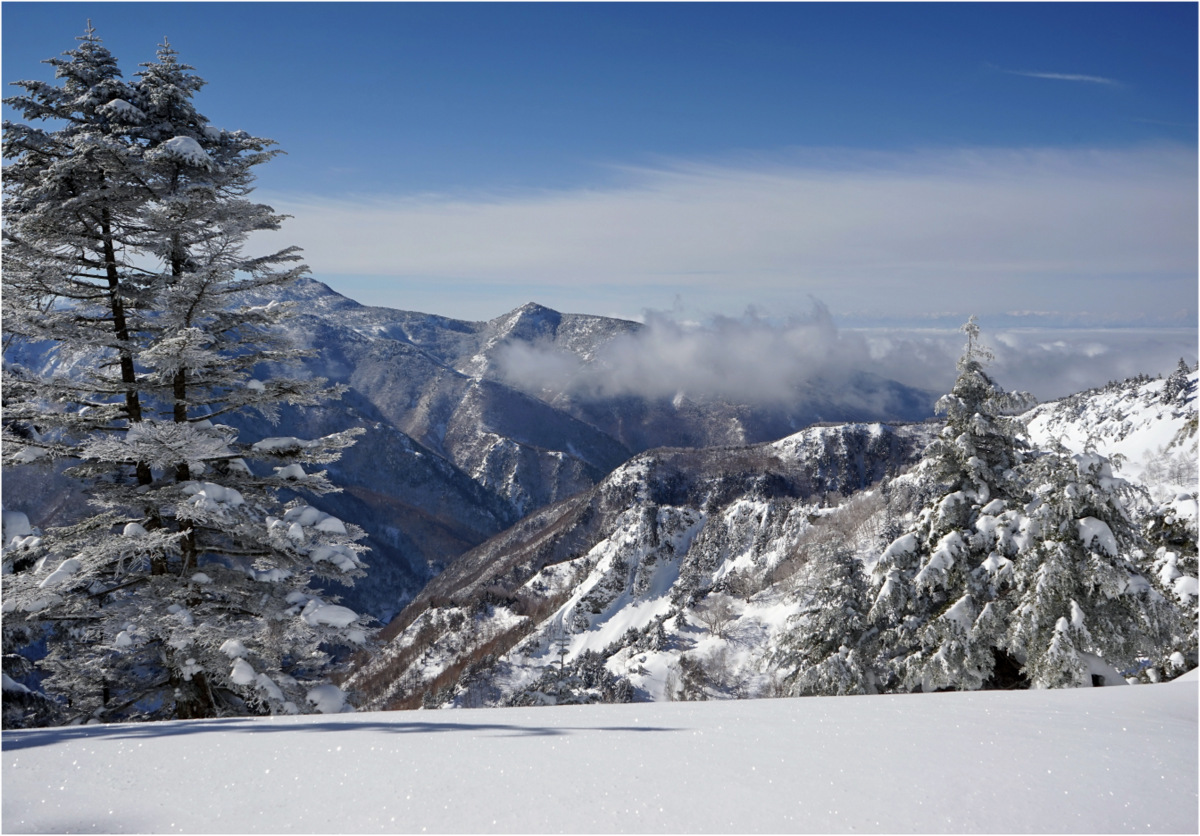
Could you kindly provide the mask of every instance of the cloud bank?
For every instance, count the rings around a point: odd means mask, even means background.
[[[533,393],[564,393],[587,399],[636,395],[649,398],[687,397],[691,399],[713,398],[757,404],[781,404],[795,401],[797,390],[818,379],[842,381],[869,361],[866,344],[859,340],[845,340],[839,335],[827,308],[816,302],[810,315],[775,323],[750,310],[740,318],[717,316],[703,324],[681,322],[667,312],[648,313],[644,327],[635,333],[617,336],[586,362],[571,353],[548,344],[510,343],[498,356],[501,373],[508,382]]]
[[[799,152],[787,157],[716,163],[678,162],[655,168],[612,169],[616,180],[601,187],[556,191],[345,199],[269,196],[275,207],[294,216],[283,233],[302,247],[317,276],[373,276],[491,291],[510,284],[545,289],[541,302],[569,311],[585,294],[592,311],[605,293],[628,296],[644,288],[685,293],[701,308],[736,311],[751,302],[802,311],[813,293],[839,314],[919,315],[934,309],[982,313],[1018,309],[1078,311],[1134,316],[1183,311],[1195,318],[1197,256],[1197,163],[1194,148],[1167,145],[1121,150],[971,150],[901,153]],[[448,296],[444,315],[464,316]]]
[[[847,399],[863,372],[939,394],[949,390],[956,374],[956,363],[966,340],[959,329],[838,329],[825,305],[813,300],[810,314],[776,321],[752,310],[739,317],[717,316],[704,323],[685,322],[668,312],[649,313],[643,329],[614,339],[588,360],[548,344],[511,343],[498,356],[499,370],[507,383],[542,397],[564,394],[583,399],[629,395],[651,398],[719,399],[762,405],[783,405],[793,402],[812,385]],[[1196,331],[1188,329],[1102,330],[1056,329],[1003,329],[986,331],[984,337],[996,357],[989,370],[1004,389],[1029,391],[1042,401],[1140,374],[1170,373],[1181,356],[1191,364],[1196,362]]]

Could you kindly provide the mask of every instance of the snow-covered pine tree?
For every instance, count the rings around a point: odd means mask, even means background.
[[[115,59],[89,26],[77,48],[46,62],[54,66],[58,85],[35,81],[13,82],[27,92],[3,101],[27,118],[50,126],[3,122],[4,179],[3,285],[5,368],[5,427],[20,432],[27,442],[16,455],[19,462],[64,449],[53,440],[55,429],[75,434],[104,429],[115,420],[138,421],[142,415],[140,385],[133,358],[133,344],[142,328],[146,274],[133,263],[128,238],[149,196],[138,181],[141,151],[134,132],[142,114],[131,102],[135,94],[123,81]],[[7,362],[8,346],[16,339],[60,345],[60,364],[66,368],[79,356],[106,352],[112,359],[75,375],[31,381],[24,369]],[[80,410],[48,410],[30,400],[35,388],[38,402],[75,401],[89,408]],[[141,484],[149,484],[150,471],[143,466],[136,471]]]
[[[1005,393],[984,370],[992,355],[980,342],[977,320],[973,317],[962,327],[968,338],[952,391],[937,403],[947,417],[943,430],[925,451],[917,477],[932,487],[933,502],[921,511],[912,527],[886,548],[872,570],[874,601],[867,618],[880,633],[882,660],[890,666],[903,690],[979,689],[994,679],[998,648],[1003,646],[1004,619],[998,594],[1008,580],[1019,539],[1023,488],[1018,470],[1023,458],[1022,426],[1005,413],[1027,405],[1032,399],[1024,393]]]
[[[874,691],[874,676],[871,668],[875,650],[869,646],[872,633],[866,626],[866,611],[869,604],[864,575],[851,549],[830,538],[815,543],[805,556],[806,562],[799,572],[797,587],[806,597],[804,604],[789,620],[789,630],[780,638],[770,664],[783,675],[782,684],[788,696],[866,694]]]
[[[190,103],[201,83],[166,45],[133,89],[120,87],[120,106],[107,90],[90,94],[122,119],[117,138],[83,145],[58,131],[21,128],[4,152],[26,176],[5,187],[6,245],[11,230],[20,247],[5,247],[5,326],[15,338],[52,340],[61,359],[90,364],[87,373],[44,377],[5,365],[5,378],[21,381],[19,410],[5,405],[5,463],[27,461],[41,454],[78,461],[69,472],[82,480],[98,513],[26,545],[26,553],[5,556],[4,607],[6,627],[50,623],[57,628],[43,665],[47,690],[65,699],[70,715],[104,720],[339,709],[342,694],[326,682],[330,648],[366,642],[365,618],[320,596],[311,584],[323,576],[345,583],[362,574],[360,530],[297,500],[280,505],[280,489],[318,494],[335,489],[321,472],[307,473],[304,467],[333,462],[353,440],[354,431],[311,441],[278,437],[240,443],[233,429],[215,422],[223,414],[252,407],[271,419],[281,403],[311,405],[340,393],[319,381],[286,378],[281,369],[297,355],[281,344],[276,328],[291,311],[285,303],[261,303],[262,290],[286,285],[304,272],[293,249],[251,260],[240,253],[248,233],[279,227],[279,215],[247,200],[255,166],[271,158],[267,140],[211,129]],[[62,197],[44,185],[64,163],[37,150],[59,145],[74,174],[61,187],[112,180],[93,144],[119,146],[124,202],[97,227],[88,204],[63,220],[46,201]],[[110,80],[120,74],[91,29],[60,77]],[[38,102],[70,98],[47,85],[25,84],[36,95],[15,103],[31,119],[63,118]],[[116,299],[136,315],[136,327],[122,327],[111,306],[94,310],[98,301]],[[81,318],[91,329],[49,328],[38,322]],[[99,238],[75,243],[73,223]],[[278,464],[273,473],[246,464],[256,459]]]
[[[1161,397],[1163,402],[1167,404],[1183,404],[1191,394],[1194,387],[1190,380],[1191,370],[1185,359],[1181,358],[1174,372],[1169,376],[1164,384]]]
[[[1165,650],[1166,658],[1156,660],[1158,673],[1170,679],[1196,667],[1198,663],[1198,631],[1200,627],[1200,569],[1198,557],[1197,500],[1194,494],[1181,493],[1154,508],[1145,523],[1145,537],[1153,550],[1151,578],[1163,596],[1176,603],[1183,615],[1180,632]]]
[[[1132,489],[1113,475],[1110,461],[1093,453],[1071,456],[1065,450],[1023,451],[1020,422],[1003,414],[1026,399],[1003,394],[982,369],[985,358],[973,317],[966,327],[968,342],[953,391],[938,404],[948,415],[945,429],[926,451],[917,475],[937,486],[933,500],[921,510],[914,525],[887,547],[872,572],[877,593],[868,620],[880,628],[883,652],[904,690],[970,689],[1015,684],[1017,674],[1036,687],[1067,687],[1089,684],[1098,670],[1125,671],[1159,657],[1181,631],[1178,607],[1152,587],[1147,546],[1126,510]]]
[[[1026,468],[1034,500],[1027,507],[1029,540],[1013,563],[1009,625],[1004,643],[1012,654],[1023,661],[1026,674],[1035,687],[1074,687],[1087,684],[1097,668],[1094,656],[1118,671],[1130,671],[1143,659],[1155,660],[1180,630],[1179,611],[1155,589],[1138,563],[1145,559],[1146,544],[1126,509],[1134,491],[1128,483],[1114,476],[1110,460],[1093,453],[1071,456],[1062,450],[1043,453]]]

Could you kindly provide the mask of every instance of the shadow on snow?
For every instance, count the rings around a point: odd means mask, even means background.
[[[2,741],[2,751],[13,751],[75,741],[154,738],[217,732],[233,732],[253,734],[279,732],[376,732],[396,734],[446,733],[450,732],[487,733],[496,737],[524,737],[557,736],[585,732],[671,732],[684,730],[677,728],[635,725],[613,726],[555,726],[495,723],[445,722],[430,720],[389,722],[385,721],[344,719],[309,722],[274,722],[274,718],[241,718],[205,720],[87,725],[4,731]]]

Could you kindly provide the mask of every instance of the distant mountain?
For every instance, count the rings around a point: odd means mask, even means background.
[[[657,446],[701,447],[773,441],[818,421],[918,420],[931,414],[932,395],[863,373],[835,382],[816,378],[765,406],[704,397],[649,398],[625,393],[575,393],[515,384],[507,362],[515,346],[546,352],[586,367],[597,362],[608,342],[639,333],[640,323],[603,317],[560,313],[532,303],[487,322],[466,322],[438,316],[361,305],[308,278],[259,302],[288,301],[298,308],[288,328],[295,343],[314,351],[304,370],[349,388],[343,399],[314,410],[284,409],[279,424],[272,427],[253,415],[222,419],[250,436],[287,435],[310,437],[361,425],[368,431],[329,474],[345,491],[314,502],[324,510],[363,526],[368,531],[370,578],[344,594],[349,605],[387,620],[455,558],[537,510],[593,487],[632,456]],[[27,467],[5,474],[6,496],[46,494],[45,505],[22,507],[39,526],[61,522],[76,504],[64,500],[72,485]],[[10,347],[4,361],[65,371],[87,359],[55,357],[36,345]]]
[[[934,422],[910,425],[850,424],[809,428],[778,441],[748,446],[653,450],[634,457],[589,490],[542,509],[450,563],[381,634],[388,643],[347,681],[366,709],[672,699],[779,695],[780,682],[771,657],[789,622],[813,600],[804,584],[806,556],[826,542],[847,546],[865,565],[873,561],[926,500],[918,484],[893,477],[915,462],[941,425]],[[1032,444],[1043,450],[1060,441],[1072,450],[1127,454],[1124,474],[1147,492],[1132,511],[1145,518],[1154,513],[1174,527],[1176,558],[1160,551],[1161,575],[1194,610],[1196,580],[1183,569],[1196,542],[1197,373],[1162,380],[1136,379],[1036,407],[1024,416]]]

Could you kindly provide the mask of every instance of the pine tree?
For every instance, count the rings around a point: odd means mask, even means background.
[[[1090,668],[1087,656],[1098,656],[1119,670],[1133,670],[1141,659],[1153,659],[1179,629],[1179,612],[1153,586],[1138,562],[1144,557],[1146,544],[1127,510],[1134,489],[1113,474],[1110,461],[1093,453],[1070,456],[1061,450],[1044,453],[1027,468],[1034,499],[1029,508],[1030,542],[1015,561],[1011,597],[1013,603],[1005,645],[1022,660],[1034,687],[1071,687],[1087,684]]]
[[[4,178],[3,293],[6,356],[14,339],[51,342],[82,354],[104,351],[113,359],[78,376],[36,381],[39,399],[81,402],[89,409],[51,411],[26,401],[32,391],[25,370],[6,362],[5,424],[22,429],[29,442],[20,453],[23,461],[65,451],[54,440],[54,429],[77,434],[104,428],[115,420],[138,421],[142,418],[141,393],[131,347],[141,331],[146,276],[131,257],[128,237],[149,195],[137,180],[141,153],[136,137],[136,123],[144,116],[131,102],[136,95],[121,79],[120,70],[89,24],[78,48],[50,61],[60,85],[31,81],[14,82],[28,93],[4,100],[27,119],[62,125],[55,130],[5,121],[3,133]],[[141,484],[150,484],[150,471],[141,466],[136,473]],[[75,359],[60,348],[64,365]]]
[[[1174,502],[1159,506],[1152,513],[1146,527],[1146,537],[1153,552],[1150,576],[1160,594],[1176,603],[1183,616],[1178,632],[1164,651],[1163,658],[1155,660],[1158,675],[1173,678],[1196,667],[1198,663],[1198,631],[1200,627],[1200,593],[1197,540],[1197,522],[1195,512],[1195,498],[1184,495]],[[1179,499],[1185,507],[1191,505],[1187,510],[1179,507]]]
[[[781,638],[772,658],[772,666],[784,673],[783,683],[788,696],[866,694],[874,690],[871,665],[874,655],[866,622],[867,596],[865,579],[850,549],[841,544],[827,540],[816,543],[800,572],[797,586],[808,596],[803,607],[789,620],[789,629]]]
[[[1181,358],[1174,372],[1168,377],[1163,386],[1161,397],[1163,402],[1167,404],[1185,404],[1195,387],[1189,378],[1192,371],[1185,360]]]
[[[940,403],[949,416],[943,432],[926,450],[917,477],[937,487],[911,528],[887,547],[873,569],[875,596],[868,620],[881,630],[882,654],[903,690],[974,689],[1010,685],[1022,680],[1040,688],[1088,685],[1099,656],[1107,666],[1126,671],[1158,657],[1182,631],[1178,608],[1151,583],[1148,549],[1128,512],[1134,489],[1113,475],[1111,462],[1091,452],[1071,457],[1065,450],[1031,451],[1024,448],[1020,423],[1002,414],[1026,399],[1003,394],[982,369],[983,350],[973,318],[965,327],[969,340],[952,393]]]
[[[978,322],[973,317],[962,327],[968,338],[952,391],[938,402],[938,409],[947,415],[945,427],[925,452],[917,478],[932,489],[933,502],[922,510],[914,524],[887,547],[872,570],[875,598],[867,618],[880,631],[883,656],[905,690],[984,687],[994,676],[997,648],[1002,645],[1004,614],[999,594],[1007,582],[1018,541],[1023,490],[1019,473],[1025,449],[1020,423],[1004,414],[1030,403],[1029,395],[1005,393],[984,370],[992,354],[980,343]]]
[[[341,694],[325,683],[333,648],[366,642],[365,618],[318,595],[312,584],[324,577],[345,583],[362,575],[362,531],[297,500],[281,505],[279,490],[319,494],[336,489],[315,466],[335,461],[357,432],[310,440],[277,437],[243,442],[219,417],[251,408],[272,419],[282,404],[313,405],[340,393],[321,381],[286,378],[285,369],[298,355],[282,342],[278,328],[292,309],[264,298],[306,272],[293,248],[256,260],[241,255],[248,234],[280,226],[281,217],[247,199],[255,167],[274,156],[267,140],[211,129],[190,103],[202,83],[166,44],[133,87],[116,84],[119,71],[90,28],[80,49],[59,65],[64,88],[25,82],[32,95],[12,102],[28,119],[63,119],[61,101],[101,102],[58,131],[5,126],[5,149],[19,176],[5,183],[5,338],[53,341],[62,373],[43,374],[5,362],[5,389],[15,386],[21,397],[5,403],[4,463],[63,457],[76,462],[69,472],[83,482],[96,512],[78,524],[50,531],[19,555],[5,554],[4,607],[6,628],[53,624],[55,637],[43,662],[48,691],[65,699],[70,715],[102,719],[188,717],[337,708]]]

